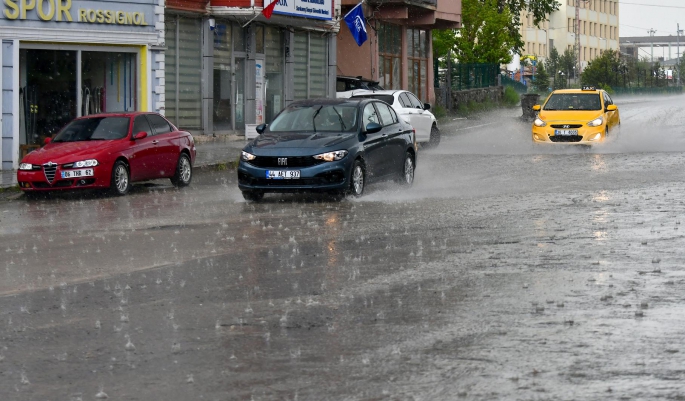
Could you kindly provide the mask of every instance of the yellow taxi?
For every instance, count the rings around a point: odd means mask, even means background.
[[[603,142],[611,131],[619,127],[620,123],[619,111],[609,94],[604,90],[589,86],[584,86],[580,89],[573,89],[555,90],[548,97],[542,106],[538,105],[533,106],[533,110],[538,112],[532,126],[532,142],[539,143],[591,144]]]

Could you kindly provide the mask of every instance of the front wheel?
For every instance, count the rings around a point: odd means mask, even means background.
[[[112,175],[110,185],[110,192],[112,195],[121,196],[126,195],[129,191],[131,186],[130,179],[130,175],[127,164],[123,160],[119,160],[115,162],[112,171]]]
[[[439,129],[434,124],[431,128],[430,137],[428,144],[428,147],[431,148],[437,147],[439,144],[441,139],[441,135]]]
[[[413,155],[409,152],[406,152],[404,160],[402,173],[399,181],[400,185],[407,186],[412,186],[414,179],[415,167]]]
[[[359,160],[355,160],[352,171],[350,186],[350,194],[355,197],[360,197],[363,193],[365,186],[365,169],[363,163]]]
[[[178,187],[184,187],[189,185],[192,179],[192,168],[189,156],[185,153],[181,153],[179,157],[175,174],[171,179],[172,184]]]

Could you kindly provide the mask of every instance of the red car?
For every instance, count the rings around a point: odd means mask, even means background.
[[[20,163],[17,178],[20,188],[28,195],[44,191],[86,189],[109,189],[113,195],[125,195],[131,187],[131,182],[163,178],[170,178],[173,184],[180,187],[190,185],[196,152],[193,138],[189,132],[181,131],[159,114],[143,112],[97,114],[77,118],[64,127],[52,140],[47,140],[45,146],[26,155]]]

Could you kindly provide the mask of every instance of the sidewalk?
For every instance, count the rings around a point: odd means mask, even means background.
[[[223,163],[228,163],[237,161],[240,155],[241,150],[245,146],[246,142],[243,136],[229,135],[219,135],[215,137],[210,135],[201,135],[195,137],[197,154],[194,166],[195,168],[215,165]],[[0,170],[0,188],[8,188],[17,185],[16,176],[16,171],[12,170]]]

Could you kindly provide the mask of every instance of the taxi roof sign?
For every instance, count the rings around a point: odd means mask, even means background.
[[[586,91],[595,91],[597,87],[588,85],[583,85],[581,88],[581,90]]]

